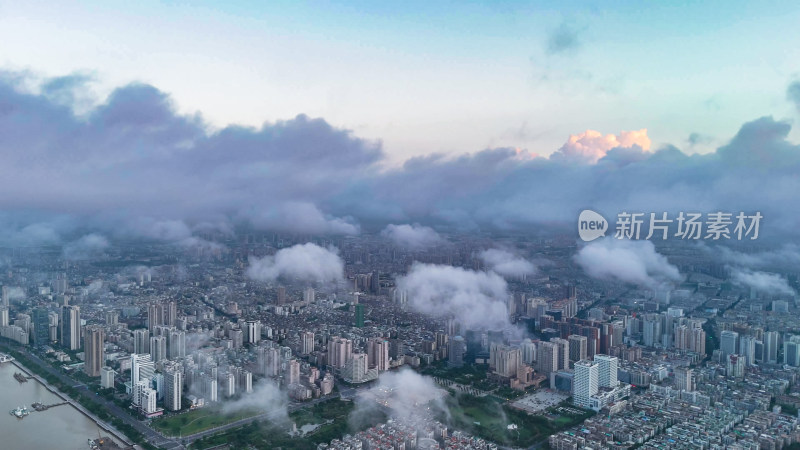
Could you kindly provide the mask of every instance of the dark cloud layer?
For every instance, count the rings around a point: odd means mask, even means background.
[[[230,126],[213,132],[199,115],[179,115],[169,95],[147,84],[133,84],[116,89],[106,100],[76,115],[78,98],[85,99],[84,76],[47,81],[34,92],[22,88],[24,76],[0,76],[0,211],[0,238],[5,242],[58,242],[71,233],[70,241],[94,231],[111,238],[130,236],[184,243],[202,228],[228,233],[237,225],[310,234],[356,234],[364,228],[377,231],[391,224],[416,223],[428,226],[467,229],[533,230],[540,225],[573,225],[579,211],[587,206],[612,217],[621,211],[661,212],[696,211],[763,212],[762,236],[795,235],[800,222],[800,147],[787,140],[791,125],[767,116],[747,123],[728,143],[709,155],[688,155],[671,146],[650,152],[637,145],[596,150],[599,159],[542,158],[516,149],[496,148],[453,157],[434,155],[413,158],[396,168],[384,169],[385,156],[380,143],[361,139],[322,120],[302,116],[253,128]]]

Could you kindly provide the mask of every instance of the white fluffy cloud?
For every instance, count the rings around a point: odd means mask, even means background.
[[[481,252],[479,256],[484,263],[493,271],[506,277],[519,277],[536,274],[536,266],[531,262],[507,250],[491,248]]]
[[[403,420],[412,418],[419,413],[421,407],[430,407],[433,411],[449,413],[444,398],[446,391],[439,387],[431,377],[421,375],[414,371],[405,367],[395,371],[381,374],[376,384],[368,390],[360,392],[356,400],[356,408],[351,414],[350,419],[351,423],[359,424],[367,421],[381,411],[381,407],[387,408],[393,418]]]
[[[467,328],[494,329],[511,329],[508,315],[507,302],[509,295],[506,281],[499,275],[493,272],[482,272],[467,270],[453,266],[415,263],[407,275],[400,277],[397,281],[399,288],[407,291],[410,306],[420,312],[436,317],[454,317]]]
[[[578,251],[574,258],[575,262],[591,277],[601,279],[612,279],[651,288],[679,282],[682,278],[677,268],[668,262],[667,258],[657,252],[651,241],[621,240],[607,237],[588,244]]]
[[[433,228],[416,224],[402,224],[398,225],[390,224],[381,232],[382,236],[388,239],[398,246],[413,250],[422,250],[442,243],[445,241]]]
[[[324,283],[337,282],[343,279],[344,263],[335,248],[324,248],[312,243],[306,243],[279,250],[275,255],[267,256],[260,258],[251,258],[249,266],[246,273],[249,278],[259,281],[274,281],[280,278],[303,281]]]

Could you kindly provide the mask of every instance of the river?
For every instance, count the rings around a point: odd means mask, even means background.
[[[44,449],[88,450],[87,439],[97,438],[99,428],[95,423],[70,405],[62,405],[40,412],[33,410],[31,404],[38,401],[47,404],[61,403],[63,401],[35,379],[31,379],[24,383],[20,383],[13,377],[14,373],[21,371],[13,364],[9,362],[0,364],[0,448],[9,450]],[[9,414],[9,411],[19,406],[27,407],[31,412],[26,418],[19,419]],[[101,431],[103,437],[109,434]]]

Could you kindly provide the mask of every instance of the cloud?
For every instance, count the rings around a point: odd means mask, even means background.
[[[72,260],[83,260],[99,256],[110,246],[108,239],[101,235],[96,233],[92,233],[84,236],[79,239],[64,246],[62,252],[65,259]]]
[[[536,273],[536,266],[531,262],[507,250],[493,248],[482,251],[479,255],[480,259],[493,271],[505,277],[515,277],[517,278]]]
[[[388,410],[392,418],[403,421],[418,417],[423,407],[434,413],[444,413],[450,416],[444,398],[447,392],[438,387],[433,379],[419,374],[408,368],[402,368],[393,372],[385,372],[380,375],[376,384],[368,390],[360,392],[356,399],[354,411],[350,414],[349,421],[354,428],[359,428],[359,424],[368,423],[383,410]]]
[[[331,283],[343,280],[344,264],[336,249],[332,247],[327,249],[311,243],[306,243],[279,250],[275,255],[267,256],[260,258],[251,258],[246,274],[250,278],[257,281],[274,281],[280,278],[292,280],[298,280],[310,282]]]
[[[411,225],[407,224],[396,225],[390,223],[385,229],[381,231],[381,236],[388,239],[398,246],[412,250],[421,250],[441,244],[445,241],[433,228],[416,224]]]
[[[25,291],[21,287],[15,286],[9,286],[7,290],[7,294],[10,301],[22,300],[26,298]]]
[[[511,329],[507,305],[509,294],[506,281],[499,275],[493,272],[479,272],[446,265],[424,264],[416,262],[412,267],[408,274],[397,279],[398,288],[408,291],[409,305],[416,311],[436,317],[454,317],[468,329]]]
[[[759,269],[777,272],[785,271],[787,267],[792,267],[800,265],[800,246],[793,243],[787,243],[776,246],[772,248],[745,253],[734,249],[729,246],[723,245],[711,245],[701,241],[698,246],[702,250],[710,257],[725,263],[731,267],[751,269]]]
[[[793,81],[788,87],[786,95],[788,100],[794,105],[800,113],[800,80]]]
[[[622,131],[618,136],[611,134],[604,135],[598,131],[588,130],[582,133],[575,135],[571,135],[568,140],[553,156],[575,162],[580,162],[595,163],[599,160],[607,155],[610,150],[617,148],[625,148],[630,149],[635,146],[642,150],[646,151],[650,149],[651,142],[647,134],[647,129],[643,129],[636,131]]]
[[[199,224],[211,224],[230,231],[242,227],[298,233],[352,235],[362,230],[378,231],[390,224],[418,224],[439,230],[524,231],[571,226],[581,209],[590,208],[610,217],[622,211],[663,212],[759,211],[765,216],[760,241],[794,238],[800,218],[800,178],[800,147],[788,140],[792,125],[766,116],[744,124],[736,135],[714,151],[690,155],[671,145],[652,150],[646,129],[610,134],[588,131],[575,135],[547,158],[553,149],[490,148],[452,156],[437,154],[413,157],[400,166],[389,165],[380,142],[362,139],[323,120],[302,115],[256,127],[229,126],[214,130],[197,114],[180,114],[168,94],[144,83],[121,86],[77,116],[72,90],[88,89],[80,77],[29,90],[25,74],[0,74],[0,151],[5,156],[0,171],[0,242],[5,246],[54,245],[94,232],[110,239],[144,239],[174,243],[205,233]]]
[[[339,218],[324,215],[313,203],[303,202],[290,202],[276,206],[271,209],[247,213],[247,219],[256,229],[280,231],[303,234],[357,235],[360,231],[359,225],[353,222],[352,218]]]
[[[565,23],[562,23],[548,35],[545,48],[546,53],[550,55],[554,55],[574,52],[581,47],[581,43],[579,39],[579,30],[577,30]]]
[[[766,294],[789,295],[794,295],[795,291],[789,285],[786,279],[777,274],[757,271],[753,271],[745,269],[733,269],[731,273],[731,279],[735,284],[753,289],[758,292]]]
[[[264,378],[254,385],[252,393],[245,393],[238,400],[222,402],[222,412],[226,414],[242,411],[258,410],[266,412],[271,412],[269,419],[274,422],[288,422],[288,397],[286,393],[280,389],[278,385],[271,380]]]
[[[681,281],[682,277],[677,268],[668,262],[667,258],[657,252],[651,241],[621,240],[608,237],[593,242],[581,248],[574,257],[575,262],[591,277],[601,279],[612,279],[645,287],[652,288]]]

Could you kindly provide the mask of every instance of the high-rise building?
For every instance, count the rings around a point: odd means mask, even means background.
[[[756,347],[757,339],[752,336],[741,336],[739,344],[739,354],[746,358],[746,365],[751,366],[755,365],[756,363],[755,357],[756,353]]]
[[[737,354],[738,350],[738,341],[739,335],[737,332],[730,330],[725,330],[721,332],[720,339],[720,349],[723,360],[727,359],[727,356],[733,354]]]
[[[250,320],[245,322],[244,333],[244,339],[246,343],[251,344],[256,344],[260,341],[261,335],[261,322],[254,320]]]
[[[150,353],[150,333],[148,329],[137,329],[133,331],[133,339],[134,349],[133,353],[137,354],[141,354]]]
[[[292,358],[287,365],[285,379],[287,385],[295,385],[299,383],[300,379],[300,362]]]
[[[99,326],[86,327],[86,332],[84,342],[84,347],[85,361],[84,368],[87,375],[91,377],[99,377],[101,374],[101,370],[105,363],[104,345],[105,335],[104,329]]]
[[[218,402],[218,383],[216,377],[210,376],[205,376],[202,381],[203,395],[207,401],[212,402]]]
[[[455,367],[462,367],[464,363],[464,359],[467,349],[466,342],[462,336],[455,336],[448,341],[448,367],[454,368]]]
[[[131,383],[136,384],[134,383],[145,382],[149,387],[155,371],[155,367],[150,354],[131,354]]]
[[[726,356],[727,366],[727,377],[741,379],[744,377],[746,365],[746,359],[740,355],[736,354],[730,354]]]
[[[376,367],[380,373],[389,369],[389,343],[386,339],[380,338],[372,338],[368,341],[367,350],[369,367]]]
[[[78,350],[80,347],[80,310],[78,306],[62,306],[62,315],[60,323],[61,327],[60,337],[61,345],[68,350]]]
[[[763,357],[763,362],[770,363],[774,364],[778,362],[778,351],[780,339],[780,334],[775,331],[764,332],[763,342],[764,346]]]
[[[167,338],[164,336],[154,336],[150,338],[150,352],[151,360],[155,363],[164,360],[168,358],[167,349]]]
[[[243,392],[248,393],[253,393],[253,384],[252,386],[253,379],[252,372],[245,370],[240,370],[237,381],[238,383],[238,389]]]
[[[567,340],[569,344],[569,355],[570,369],[574,364],[575,362],[583,360],[587,358],[587,339],[585,336],[577,335],[570,335]]]
[[[151,334],[155,334],[154,332],[156,327],[165,325],[165,311],[164,304],[160,303],[150,303],[148,306],[148,328]]]
[[[163,313],[163,324],[170,327],[174,327],[176,323],[177,317],[177,305],[175,301],[170,301],[164,304]]]
[[[303,295],[303,300],[306,305],[309,305],[315,302],[315,292],[314,288],[309,287],[304,290]]]
[[[277,291],[277,297],[276,301],[277,305],[284,305],[286,302],[286,288],[283,286],[278,286]]]
[[[9,314],[9,310],[8,306],[0,306],[0,327],[5,327],[9,326],[10,322]]]
[[[278,375],[281,364],[281,359],[279,351],[277,348],[264,346],[259,346],[257,350],[257,360],[260,373],[264,376],[269,377],[274,377]]]
[[[229,372],[221,373],[219,381],[221,382],[219,386],[222,393],[224,397],[229,398],[236,394],[236,382],[234,374]]]
[[[698,327],[692,329],[690,342],[689,346],[689,350],[690,350],[704,356],[706,353],[706,332],[702,328]]]
[[[605,355],[595,355],[594,360],[598,366],[598,386],[601,387],[614,388],[619,384],[618,379],[618,358],[613,356]]]
[[[377,378],[378,374],[377,369],[369,369],[368,364],[368,356],[364,353],[354,353],[345,366],[341,370],[342,378],[351,383],[362,383]]]
[[[661,320],[661,316],[654,314],[646,316],[643,325],[643,345],[650,347],[660,345],[662,337]]]
[[[50,341],[50,324],[49,311],[42,307],[33,309],[32,320],[34,329],[33,340],[37,346],[42,346],[48,344]]]
[[[364,306],[363,304],[357,304],[354,306],[355,312],[354,326],[359,328],[363,328],[365,319]]]
[[[521,350],[518,348],[513,348],[502,345],[496,348],[495,365],[495,372],[502,377],[511,378],[515,377],[518,369],[521,363]]]
[[[794,367],[800,367],[800,336],[790,336],[789,339],[784,342],[784,364]]]
[[[105,389],[114,388],[115,377],[116,373],[111,367],[105,366],[101,368],[100,378],[101,376],[101,387]]]
[[[569,368],[569,355],[570,343],[568,340],[560,338],[551,338],[549,341],[556,345],[557,350],[558,354],[558,365],[556,371]]]
[[[105,319],[106,325],[110,327],[118,324],[119,316],[119,311],[115,310],[110,310],[112,311],[107,311],[105,314]]]
[[[675,384],[675,388],[679,390],[690,392],[694,391],[696,388],[695,383],[694,374],[692,369],[687,367],[679,367],[674,370]]]
[[[573,401],[575,405],[590,409],[593,405],[592,398],[598,392],[599,382],[599,366],[597,362],[586,360],[575,362],[574,368],[573,389]]]
[[[328,364],[335,368],[343,368],[353,353],[353,344],[351,340],[338,337],[332,337],[328,344]]]
[[[52,311],[48,311],[49,327],[49,342],[55,342],[59,340],[59,332],[60,334],[59,326],[59,322],[60,312]],[[0,325],[2,325],[2,312],[2,307],[0,307]]]
[[[169,358],[181,358],[186,356],[186,333],[183,331],[172,329],[169,334],[168,349]]]
[[[549,377],[551,372],[558,372],[559,358],[560,358],[559,351],[559,347],[555,344],[551,342],[540,342],[537,348],[537,352],[536,371],[543,375]]]
[[[10,305],[10,290],[9,286],[3,285],[2,288],[2,306],[7,307],[11,306]]]
[[[300,354],[307,355],[313,352],[314,350],[315,337],[313,331],[304,331],[301,335],[300,350]]]
[[[182,379],[182,374],[178,366],[174,366],[166,369],[164,373],[165,389],[164,403],[167,410],[173,411],[177,411],[181,409],[182,388],[183,384]]]
[[[536,359],[536,345],[529,339],[525,339],[521,344],[520,349],[521,347],[522,360],[525,364],[529,365],[533,365]]]

